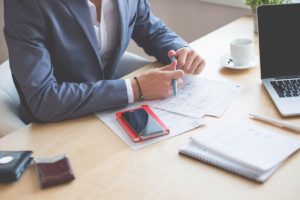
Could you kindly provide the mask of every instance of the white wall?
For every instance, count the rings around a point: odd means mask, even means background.
[[[215,4],[204,2],[201,0],[150,0],[152,6],[153,12],[168,24],[168,26],[180,35],[189,42],[190,42],[222,26],[231,21],[247,14],[249,14],[248,10],[236,7],[224,6],[219,4]],[[3,20],[3,0],[0,0],[0,63],[7,59],[7,52],[2,30]],[[135,44],[131,44],[128,51],[134,52],[143,56],[146,56],[141,49],[136,47]]]
[[[246,0],[198,0],[196,1],[208,2],[217,4],[226,5],[237,7],[244,8],[248,9],[249,7],[245,4]]]
[[[246,15],[250,14],[250,10],[237,7],[226,6],[219,4],[210,3],[204,2],[200,0],[150,0],[150,1],[154,14],[158,16],[173,30],[185,39],[186,41],[191,42],[208,33],[234,20]],[[137,47],[134,43],[131,43],[128,50],[143,56],[147,57],[141,49]]]
[[[0,64],[5,60],[6,60],[8,56],[7,53],[5,41],[3,35],[2,26],[3,28],[3,0],[0,0]]]

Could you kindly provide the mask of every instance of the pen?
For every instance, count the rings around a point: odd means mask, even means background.
[[[287,122],[283,122],[285,121],[275,119],[268,117],[256,114],[250,114],[252,113],[248,114],[254,119],[260,120],[261,121],[266,122],[273,125],[277,126],[281,128],[284,128],[292,130],[296,132],[300,133],[300,126],[298,126],[294,124]]]
[[[177,96],[177,80],[175,79],[172,80],[173,90],[174,96]],[[176,57],[174,56],[169,58],[171,59],[171,63],[173,63],[176,59]]]

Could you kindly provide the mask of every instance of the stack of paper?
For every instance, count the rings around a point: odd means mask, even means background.
[[[214,81],[201,78],[197,76],[188,75],[184,77],[184,87],[178,91],[178,95],[167,99],[154,101],[145,101],[133,104],[126,108],[99,113],[95,114],[107,125],[127,144],[133,149],[138,149],[168,138],[172,137],[196,128],[204,124],[204,116],[209,115],[219,117],[223,114],[230,104],[239,93],[241,91],[241,87],[234,83],[228,82]],[[167,125],[170,130],[170,134],[143,142],[135,143],[131,140],[115,118],[115,113],[119,111],[139,106],[139,105],[144,104],[150,105],[161,120]]]
[[[241,175],[259,182],[263,182],[268,179],[284,160],[300,148],[300,141],[250,124],[237,123],[229,125],[224,125],[220,127],[212,129],[209,132],[196,135],[191,137],[189,143],[179,149],[180,153],[187,155],[232,172]]]
[[[177,96],[171,97],[167,99],[162,100],[148,101],[146,103],[156,108],[163,110],[180,114],[192,117],[200,118],[206,115],[217,117],[221,117],[229,106],[241,91],[243,89],[238,85],[231,82],[218,81],[205,79],[196,76],[188,75],[183,78],[184,82],[184,88],[179,90]]]
[[[119,123],[116,119],[115,114],[118,111],[109,111],[96,114],[97,118],[98,117],[118,135],[128,146],[134,150],[137,150],[147,146],[158,142],[175,136],[188,131],[196,128],[202,126],[205,122],[203,118],[197,119],[199,118],[193,118],[180,115],[153,108],[153,110],[170,130],[170,133],[167,135],[140,142],[133,142]],[[132,108],[137,106],[132,106],[125,108],[127,109]]]

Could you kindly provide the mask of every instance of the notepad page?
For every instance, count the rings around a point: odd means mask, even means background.
[[[248,168],[260,172],[264,172],[269,170],[276,166],[294,152],[300,148],[300,141],[258,126],[241,122],[233,122],[230,124],[224,124],[218,127],[212,128],[205,133],[198,134],[191,137],[191,139],[197,144],[213,153],[223,157],[233,162],[243,165]]]
[[[258,182],[263,182],[267,180],[278,168],[280,164],[279,165],[264,173],[258,173],[257,171],[253,171],[243,166],[230,161],[225,159],[222,157],[212,153],[203,148],[201,148],[197,145],[191,141],[189,143],[183,146],[179,149],[179,153],[183,154],[185,155],[196,159],[228,171],[245,177],[254,180]]]

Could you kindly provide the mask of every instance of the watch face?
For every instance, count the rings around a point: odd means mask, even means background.
[[[1,158],[0,159],[0,165],[3,164],[1,165],[7,164],[13,161],[15,159],[11,156],[6,156]]]

